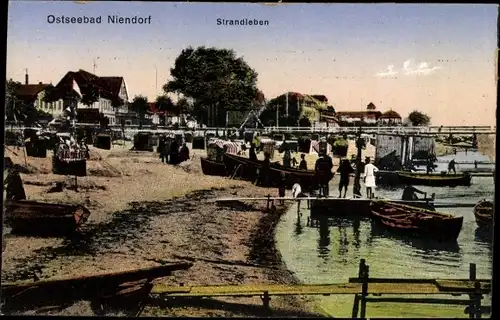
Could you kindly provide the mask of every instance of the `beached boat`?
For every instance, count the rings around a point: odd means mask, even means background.
[[[416,185],[422,185],[438,187],[449,186],[470,186],[472,177],[469,173],[457,174],[428,174],[405,172],[401,171],[397,173],[398,179],[401,184]]]
[[[493,202],[486,200],[480,200],[482,201],[478,202],[474,208],[474,213],[476,222],[479,227],[484,228],[490,228],[493,226],[494,206]]]
[[[85,206],[62,204],[46,203],[34,201],[20,200],[18,201],[8,201],[5,210],[5,219],[7,224],[12,228],[12,232],[17,232],[35,234],[68,234],[78,229],[82,224],[86,222],[91,212]]]
[[[275,185],[281,178],[281,174],[284,174],[286,187],[291,188],[295,183],[299,183],[304,190],[310,190],[317,187],[317,177],[315,171],[307,170],[303,170],[292,168],[286,168],[276,162],[270,164],[269,180],[271,185]],[[225,153],[224,156],[224,162],[229,173],[231,174],[236,172],[236,175],[244,179],[255,181],[257,178],[257,171],[264,165],[262,160],[253,161],[247,158]]]
[[[96,138],[94,142],[94,147],[101,149],[110,150],[112,145],[112,139],[111,134],[104,133],[100,133],[96,135]]]
[[[2,283],[1,291],[3,306],[14,310],[25,305],[36,306],[52,306],[80,300],[87,300],[92,301],[96,299],[103,299],[115,296],[123,296],[132,293],[144,293],[146,297],[152,287],[151,281],[156,278],[170,276],[173,271],[189,269],[193,264],[180,262],[150,268],[94,275],[84,276],[62,279],[45,280],[41,281],[21,283]]]
[[[373,201],[371,204],[371,214],[375,221],[391,231],[400,232],[406,235],[419,236],[426,236],[437,240],[446,241],[456,241],[462,228],[463,221],[463,217],[457,217],[447,214],[400,204],[392,203],[385,201]]]
[[[203,158],[200,158],[201,162],[201,166],[203,174],[207,175],[220,176],[225,176],[229,175],[227,173],[225,164],[217,161],[202,157]]]

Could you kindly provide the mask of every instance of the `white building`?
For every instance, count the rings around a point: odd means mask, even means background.
[[[109,119],[109,124],[112,125],[120,124],[122,120],[125,124],[128,117],[131,117],[128,107],[128,92],[126,84],[123,77],[101,77],[83,70],[80,70],[75,72],[71,71],[66,74],[55,87],[59,90],[59,95],[63,97],[68,97],[63,100],[63,108],[67,108],[73,100],[72,95],[75,90],[74,83],[77,85],[77,89],[81,94],[85,95],[93,90],[97,90],[99,96],[98,101],[89,106],[84,104],[79,101],[77,105],[77,109],[87,109],[91,108],[96,109]],[[123,104],[118,108],[113,108],[113,102],[119,98]]]

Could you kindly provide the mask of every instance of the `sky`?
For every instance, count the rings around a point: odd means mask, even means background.
[[[389,4],[294,4],[267,6],[263,4],[223,3],[161,3],[92,1],[82,4],[71,1],[9,1],[7,52],[7,77],[24,82],[25,68],[29,71],[30,83],[57,83],[67,72],[82,69],[92,72],[100,76],[124,76],[131,98],[142,93],[152,101],[162,92],[161,87],[171,79],[170,70],[182,48],[204,46],[232,49],[258,72],[258,86],[269,100],[288,91],[325,95],[337,111],[363,110],[372,101],[380,111],[395,110],[404,118],[415,109],[431,116],[433,125],[495,125],[496,118],[497,5]],[[49,15],[59,16],[92,17],[102,16],[103,23],[99,25],[81,24],[51,24],[46,20]],[[151,17],[151,24],[123,25],[106,23],[108,15]],[[217,19],[255,19],[270,21],[266,26],[217,26]]]

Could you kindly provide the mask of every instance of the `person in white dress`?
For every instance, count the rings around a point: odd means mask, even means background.
[[[365,161],[364,174],[364,182],[366,189],[368,199],[372,199],[374,196],[374,190],[376,186],[376,184],[375,173],[379,171],[379,169],[374,165],[370,163],[370,159],[368,156]]]

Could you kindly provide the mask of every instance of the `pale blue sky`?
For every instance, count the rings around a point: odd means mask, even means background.
[[[338,110],[358,109],[372,101],[383,111],[391,108],[405,115],[416,107],[432,115],[434,122],[453,124],[490,124],[494,122],[496,103],[494,57],[495,59],[497,5],[452,5],[292,4],[273,7],[256,4],[97,2],[79,5],[72,2],[10,1],[9,7],[7,72],[9,77],[23,80],[24,68],[28,68],[32,82],[57,82],[69,70],[85,69],[92,72],[93,60],[98,56],[96,74],[106,76],[125,76],[131,95],[144,94],[153,100],[155,96],[155,66],[158,71],[158,88],[170,78],[169,70],[180,51],[185,47],[202,45],[232,48],[259,73],[259,87],[269,99],[288,90],[326,95]],[[102,16],[105,21],[107,14],[152,16],[152,25],[52,25],[47,23],[48,14],[72,16]],[[269,20],[270,25],[257,27],[217,26],[216,21],[218,17],[228,19],[252,18]],[[437,69],[425,75],[406,75],[401,70],[406,60],[413,60],[408,67],[414,69],[423,61],[426,69]],[[389,64],[399,73],[390,77],[375,76],[385,70]],[[471,113],[471,106],[482,111]]]

